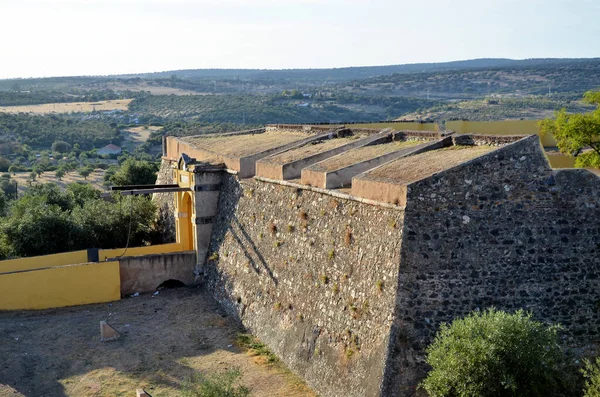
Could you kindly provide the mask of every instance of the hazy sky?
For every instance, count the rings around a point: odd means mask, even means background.
[[[0,78],[77,75],[98,75],[200,68],[311,68],[393,64],[455,60],[488,57],[528,58],[541,57],[600,57],[600,0],[369,0],[17,0],[0,0]]]

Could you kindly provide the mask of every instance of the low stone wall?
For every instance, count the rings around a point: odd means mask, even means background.
[[[189,286],[196,284],[199,281],[194,273],[196,265],[196,251],[187,251],[185,252],[138,256],[118,258],[120,274],[121,295],[129,295],[138,292],[150,292],[155,291],[160,284],[168,280],[177,280]]]
[[[266,131],[282,130],[293,131],[300,131],[321,133],[325,132],[339,129],[345,127],[342,125],[333,125],[326,124],[322,125],[306,124],[270,124],[265,127]]]
[[[525,135],[493,135],[471,134],[467,134],[463,135],[459,134],[453,134],[452,138],[455,145],[484,145],[501,146],[506,144],[515,142],[525,137]]]
[[[218,217],[214,226],[210,259],[205,266],[206,280],[217,300],[245,326],[267,344],[292,370],[300,375],[322,396],[379,396],[386,358],[389,354],[387,337],[394,307],[398,272],[403,211],[336,198],[306,190],[251,180],[238,181],[234,175],[224,175]]]

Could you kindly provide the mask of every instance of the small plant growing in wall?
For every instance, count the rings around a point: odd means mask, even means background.
[[[346,246],[350,246],[352,244],[353,240],[353,235],[351,229],[348,227],[345,234],[344,239]]]
[[[323,285],[324,284],[328,284],[329,282],[329,277],[327,275],[323,274],[320,277],[320,279]]]
[[[287,230],[289,233],[293,233],[295,228],[294,227],[292,224],[288,224],[287,226]]]
[[[390,220],[390,227],[394,229],[398,228],[397,227],[397,221],[395,219],[391,219],[393,220]]]
[[[258,236],[259,240],[262,240],[264,236],[262,232],[260,232]]]
[[[283,305],[279,302],[276,302],[273,306],[274,310],[279,311],[281,310],[282,306]]]
[[[384,283],[383,280],[377,280],[376,285],[376,289],[380,292],[382,292],[384,287]]]
[[[340,205],[339,201],[335,199],[331,199],[329,203],[329,207],[333,210],[337,210],[338,209]]]
[[[332,288],[332,290],[334,294],[338,294],[340,290],[339,284],[335,283]]]
[[[208,260],[211,261],[217,261],[219,259],[219,255],[218,252],[214,252],[209,256]]]
[[[282,244],[282,242],[278,240],[274,242],[274,246],[275,248],[279,248]]]
[[[353,347],[347,347],[345,353],[346,359],[349,360],[351,359],[355,352],[354,351],[352,348]]]
[[[328,252],[328,258],[329,260],[333,260],[335,256],[335,251],[336,250],[332,249]]]
[[[321,351],[319,347],[315,347],[314,351],[313,352],[313,356],[316,357],[320,356],[321,352]]]
[[[306,211],[304,210],[300,210],[298,214],[298,218],[302,221],[307,221],[308,219],[308,215]]]
[[[271,221],[268,227],[269,227],[269,232],[273,235],[275,235],[277,232],[277,226],[272,222]]]

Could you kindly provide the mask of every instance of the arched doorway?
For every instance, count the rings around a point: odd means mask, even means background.
[[[186,251],[190,251],[194,249],[193,240],[192,217],[192,199],[190,193],[184,193],[182,198],[180,210],[180,241],[182,245],[182,249]]]

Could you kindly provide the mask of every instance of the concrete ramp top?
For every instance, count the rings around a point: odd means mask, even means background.
[[[180,138],[182,142],[187,142],[193,145],[216,154],[233,157],[244,157],[284,146],[290,143],[304,139],[308,137],[307,133],[300,131],[266,131],[261,133],[238,135],[195,136],[186,137]]]
[[[307,126],[310,128],[293,128],[289,126],[268,126],[264,129],[221,134],[180,137],[168,137],[166,144],[166,158],[177,159],[183,153],[200,161],[214,163],[223,163],[228,169],[237,171],[240,177],[245,178],[253,176],[255,172],[255,162],[262,158],[309,142],[322,136],[326,136],[333,131],[331,126],[324,127],[320,126]]]
[[[442,147],[443,135],[436,132],[406,131],[397,132],[385,129],[377,138],[365,144],[302,169],[301,182],[304,184],[325,189],[346,188],[350,186],[353,177],[361,173],[374,168],[395,159],[424,151]]]
[[[402,206],[406,205],[406,189],[409,184],[428,177],[493,151],[496,147],[489,145],[467,146],[452,146],[429,151],[395,160],[356,176],[352,181],[352,195],[383,202],[391,203]]]
[[[389,133],[371,129],[357,129],[359,130],[341,128],[326,135],[322,135],[317,139],[313,140],[262,159],[257,162],[257,176],[273,179],[286,180],[300,178],[302,170],[307,167],[318,162],[346,152],[354,148],[367,145]]]
[[[329,172],[341,169],[366,160],[379,157],[389,153],[412,148],[415,146],[422,145],[423,141],[412,140],[410,141],[399,141],[381,142],[353,149],[341,155],[339,155],[318,163],[310,167],[310,169],[316,171]]]

